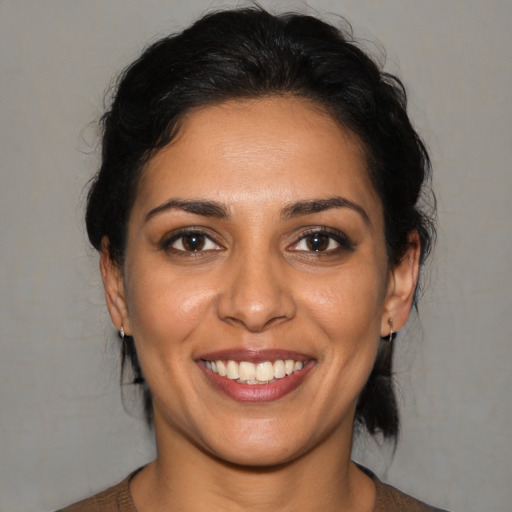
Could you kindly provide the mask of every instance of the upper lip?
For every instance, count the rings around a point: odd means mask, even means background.
[[[283,360],[290,359],[296,361],[308,361],[314,359],[312,356],[302,353],[290,350],[280,349],[264,349],[242,348],[240,349],[226,349],[202,354],[198,359],[213,361],[221,360],[222,361],[230,360],[237,361],[245,361],[255,363],[259,363],[268,361]]]

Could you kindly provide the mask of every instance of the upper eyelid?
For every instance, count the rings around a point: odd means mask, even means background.
[[[345,241],[349,242],[350,240],[349,236],[345,233],[339,229],[333,228],[326,226],[318,226],[316,227],[312,227],[308,228],[298,236],[297,240],[300,240],[308,236],[316,234],[325,234],[325,235],[335,239],[338,238],[342,239]]]
[[[162,238],[166,239],[174,238],[178,238],[181,236],[185,236],[188,234],[201,234],[213,240],[216,238],[216,235],[212,233],[212,230],[203,226],[197,226],[189,226],[177,228],[166,232]]]
[[[315,226],[317,227],[312,227],[303,232],[292,242],[287,247],[291,247],[298,244],[303,240],[309,236],[317,234],[323,234],[334,240],[334,241],[340,245],[340,249],[354,250],[357,244],[345,233],[339,229],[333,228],[326,226]],[[322,254],[326,254],[325,252]]]
[[[165,234],[160,241],[160,245],[164,247],[168,247],[174,242],[185,236],[192,234],[199,234],[207,238],[218,246],[223,247],[223,245],[217,238],[217,237],[211,234],[210,231],[203,227],[197,226],[192,226],[194,227],[179,228],[170,232]]]
[[[308,236],[320,233],[332,238],[342,245],[344,244],[352,246],[356,245],[354,241],[343,231],[339,229],[323,225],[312,225],[300,228],[300,232],[286,236],[291,241],[287,243],[288,246],[296,244],[303,239]],[[188,234],[198,233],[206,237],[216,244],[224,248],[227,243],[222,241],[222,236],[214,232],[209,227],[198,225],[177,228],[168,232],[161,238],[160,245],[168,246],[174,241]]]

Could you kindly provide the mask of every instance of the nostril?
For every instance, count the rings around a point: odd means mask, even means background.
[[[261,332],[289,319],[286,315],[273,316],[269,318],[266,314],[264,318],[253,315],[239,315],[235,316],[223,316],[219,315],[223,321],[230,323],[234,325],[239,325],[251,333]]]

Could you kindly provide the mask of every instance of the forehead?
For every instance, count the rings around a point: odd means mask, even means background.
[[[359,202],[366,210],[381,204],[369,179],[363,145],[355,135],[342,127],[322,109],[306,100],[289,97],[272,97],[263,99],[231,101],[190,111],[182,122],[177,137],[150,160],[146,167],[138,189],[136,205],[145,204],[149,208],[172,197],[195,199],[205,197],[223,202],[233,207],[248,202],[266,207],[272,202],[284,202],[340,195]]]

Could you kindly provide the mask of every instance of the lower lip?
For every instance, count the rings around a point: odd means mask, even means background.
[[[314,361],[309,361],[301,370],[290,375],[267,384],[242,384],[230,379],[218,375],[210,370],[202,363],[198,365],[202,370],[212,385],[229,397],[238,402],[271,402],[279,399],[287,395],[299,387],[307,375],[314,365]]]

